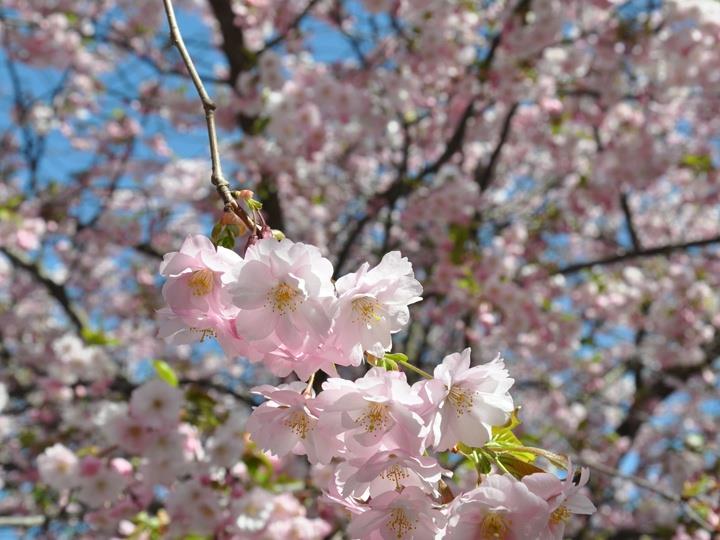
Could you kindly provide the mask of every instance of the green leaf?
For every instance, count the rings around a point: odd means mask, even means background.
[[[261,202],[251,198],[246,201],[247,204],[250,209],[255,210],[261,210],[263,206]]]
[[[401,353],[385,353],[384,358],[385,359],[395,362],[407,362],[408,358],[405,354]]]
[[[219,240],[217,244],[218,246],[223,247],[229,249],[233,249],[235,244],[235,238],[231,235],[226,235]]]
[[[712,157],[707,154],[688,154],[682,157],[680,165],[692,169],[696,173],[707,173],[713,170],[713,164]]]
[[[222,223],[218,222],[214,226],[211,233],[211,240],[216,244],[221,237],[223,232],[224,226]]]
[[[156,360],[153,360],[153,366],[155,370],[158,377],[169,385],[173,387],[178,387],[178,378],[171,366],[166,362],[157,358]]]
[[[495,456],[496,461],[510,474],[519,479],[530,474],[546,472],[544,470],[520,458],[513,454],[502,453]]]
[[[100,346],[111,345],[119,345],[120,341],[107,335],[101,330],[95,330],[85,327],[81,331],[81,336],[88,345],[96,345]]]

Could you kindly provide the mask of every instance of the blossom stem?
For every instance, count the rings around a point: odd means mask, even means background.
[[[314,371],[310,376],[307,383],[306,389],[304,390],[304,394],[308,396],[310,396],[312,392],[313,387],[315,378],[317,371]]]
[[[163,0],[167,20],[170,31],[171,40],[178,50],[187,69],[198,94],[205,113],[208,135],[212,168],[211,181],[225,204],[225,209],[233,211],[250,231],[258,233],[258,226],[238,204],[229,188],[229,184],[222,172],[215,122],[215,115],[216,105],[207,92],[186,47],[177,22],[173,7],[172,0]]]
[[[402,359],[395,359],[393,360],[407,369],[414,372],[419,375],[427,379],[433,379],[433,376],[427,372]]]

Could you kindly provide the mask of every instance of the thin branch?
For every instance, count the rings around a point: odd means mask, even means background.
[[[267,42],[258,54],[260,55],[267,50],[274,47],[286,39],[286,38],[292,30],[297,29],[302,21],[320,0],[311,0],[302,11],[298,14],[285,31]]]
[[[671,244],[650,248],[643,249],[639,251],[630,251],[590,261],[576,263],[554,270],[551,274],[559,274],[566,275],[574,273],[597,266],[609,265],[637,258],[649,257],[661,255],[668,255],[678,251],[694,248],[709,246],[715,244],[720,243],[720,235],[704,239],[675,244]]]
[[[517,102],[512,104],[504,119],[499,139],[493,151],[487,164],[483,169],[479,164],[475,171],[474,178],[479,187],[482,192],[486,191],[493,179],[496,166],[499,161],[503,148],[509,137],[513,118],[518,110],[519,105]]]
[[[473,97],[464,110],[454,131],[447,143],[443,152],[436,161],[430,164],[418,174],[420,178],[435,173],[455,155],[460,149],[463,143],[468,122],[475,114],[475,100]]]
[[[179,29],[171,0],[163,0],[164,7],[170,30],[171,40],[178,50],[188,71],[202,103],[206,119],[212,167],[211,181],[222,198],[226,210],[232,211],[239,216],[249,231],[255,231],[257,227],[242,208],[238,205],[229,188],[229,183],[224,177],[222,171],[215,122],[215,114],[216,106],[208,94],[188,52]]]
[[[27,272],[33,277],[35,281],[42,285],[51,296],[56,299],[79,333],[85,326],[85,316],[73,304],[69,297],[65,288],[48,277],[44,275],[36,265],[28,261],[4,247],[0,247],[0,252],[7,257],[14,266]]]
[[[630,207],[627,193],[623,192],[620,196],[620,201],[623,212],[630,237],[632,245],[634,251],[639,252],[643,250],[635,227]]]
[[[693,521],[705,530],[712,532],[715,528],[694,510],[687,500],[680,495],[660,488],[656,483],[634,475],[626,474],[618,470],[603,464],[584,460],[578,460],[579,464],[586,466],[602,474],[628,481],[640,488],[647,490],[669,501],[680,505],[685,514]]]

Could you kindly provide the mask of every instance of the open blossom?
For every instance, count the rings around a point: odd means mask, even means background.
[[[72,488],[77,485],[79,468],[78,460],[75,454],[62,444],[57,443],[46,449],[37,459],[37,464],[40,476],[43,481],[52,487],[58,490]]]
[[[589,473],[587,469],[582,469],[577,483],[573,481],[573,472],[572,465],[570,465],[565,480],[561,480],[551,473],[536,473],[524,477],[522,481],[528,488],[533,493],[546,501],[549,507],[550,514],[539,540],[559,540],[563,538],[565,527],[570,518],[571,514],[592,514],[597,510],[592,502],[584,495],[580,491],[587,483],[589,479]]]
[[[222,509],[216,493],[212,488],[201,484],[197,479],[191,479],[174,486],[167,499],[167,509],[171,517],[171,522],[179,536],[184,536],[191,533],[200,534],[209,534],[213,532],[222,517]]]
[[[395,251],[386,254],[378,265],[370,269],[368,263],[364,263],[357,272],[345,275],[338,279],[335,285],[338,293],[337,311],[335,316],[334,343],[357,363],[361,362],[364,350],[379,357],[391,349],[392,342],[391,335],[401,330],[409,321],[409,305],[421,300],[422,286],[414,277],[411,263]]]
[[[158,337],[162,338],[174,345],[190,344],[210,338],[215,338],[228,357],[244,356],[250,353],[249,344],[237,334],[234,319],[222,317],[213,313],[205,314],[194,313],[192,314],[178,315],[166,306],[157,311]]]
[[[152,379],[133,391],[130,402],[130,411],[133,416],[145,425],[157,428],[177,423],[183,401],[183,396],[181,391],[158,379]]]
[[[386,492],[409,486],[415,486],[429,494],[440,495],[437,489],[438,483],[443,475],[451,475],[452,473],[442,468],[434,458],[409,454],[400,448],[377,453],[368,459],[350,459],[338,465],[335,477],[340,492],[343,496],[366,500],[370,497],[374,498]]]
[[[233,272],[242,262],[241,257],[234,252],[220,246],[216,248],[207,237],[200,235],[190,235],[184,241],[179,252],[166,253],[160,266],[160,273],[167,278],[162,290],[164,298],[173,312],[179,315],[190,316],[211,313],[219,314],[233,310],[225,286],[233,279]]]
[[[446,536],[450,540],[493,540],[497,539],[508,540],[526,540],[538,538],[538,531],[542,530],[550,514],[547,503],[541,498],[534,494],[521,482],[507,475],[492,474],[485,477],[479,487],[456,498],[450,506]]]
[[[266,385],[254,388],[252,392],[259,393],[269,399],[255,409],[248,420],[246,428],[254,441],[262,448],[282,457],[291,452],[298,454],[306,454],[311,463],[319,462],[328,463],[341,445],[336,435],[330,431],[331,425],[317,420],[319,413],[313,403],[314,399],[304,393],[306,385],[300,382],[274,387]]]
[[[331,324],[328,310],[335,297],[331,278],[333,271],[331,262],[324,258],[315,246],[283,240],[265,239],[249,247],[231,290],[234,304],[242,310],[242,315],[237,318],[237,331],[242,337],[253,342],[253,346],[262,352],[270,352],[279,347],[285,347],[291,351],[315,349],[329,332]]]
[[[433,508],[432,501],[422,490],[414,487],[407,487],[401,493],[397,491],[391,491],[370,500],[367,510],[358,516],[354,516],[348,528],[349,536],[354,539],[373,540],[419,540],[436,538],[437,531],[443,527],[444,517],[441,512]]]
[[[101,506],[107,502],[111,502],[115,500],[125,488],[128,483],[128,479],[126,475],[117,470],[116,466],[108,466],[104,464],[96,470],[92,471],[93,474],[81,475],[79,479],[79,490],[77,496],[78,500],[91,507],[97,507]]]
[[[425,415],[430,423],[432,430],[429,437],[430,444],[441,451],[451,448],[459,442],[475,447],[480,447],[488,441],[492,432],[492,427],[504,424],[513,410],[513,401],[508,391],[515,381],[509,377],[503,361],[499,356],[494,361],[470,368],[470,348],[460,353],[454,353],[445,357],[442,363],[434,369],[434,379],[416,383],[415,388],[426,396],[430,406]]]
[[[329,425],[338,434],[342,434],[348,453],[355,456],[367,456],[381,450],[400,448],[410,453],[419,453],[423,450],[424,426],[422,418],[414,411],[423,405],[423,401],[408,384],[404,373],[374,368],[367,372],[365,376],[353,382],[337,378],[328,379],[323,385],[323,391],[317,398],[318,407],[323,411],[323,423]]]

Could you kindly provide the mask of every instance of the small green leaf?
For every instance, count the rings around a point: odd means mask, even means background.
[[[81,336],[85,342],[89,345],[97,345],[101,346],[108,345],[117,345],[120,343],[118,339],[112,338],[106,334],[101,330],[93,330],[89,328],[85,327],[81,331]]]
[[[261,210],[263,206],[261,202],[251,198],[246,201],[247,204],[250,209],[255,210]]]
[[[166,362],[157,358],[156,360],[153,360],[153,366],[155,370],[158,377],[169,385],[173,387],[178,387],[178,378],[171,366]]]
[[[395,362],[407,362],[408,358],[405,354],[401,353],[385,353],[384,358],[384,359],[389,360]]]

